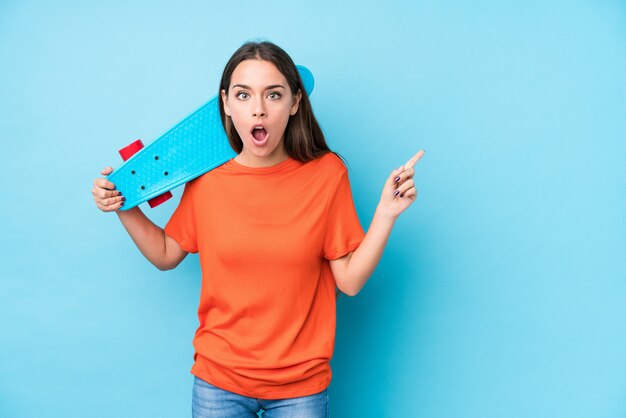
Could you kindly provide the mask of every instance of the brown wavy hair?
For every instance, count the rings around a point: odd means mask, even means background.
[[[292,94],[295,96],[299,90],[302,94],[297,113],[289,117],[284,136],[284,145],[286,153],[292,158],[305,163],[318,158],[329,152],[334,153],[346,164],[344,157],[329,149],[323,133],[314,115],[313,110],[299,73],[295,64],[289,55],[280,47],[269,41],[248,41],[236,50],[225,66],[219,86],[218,98],[223,90],[228,94],[232,75],[235,69],[242,61],[252,59],[264,60],[273,63],[286,79]],[[218,100],[221,119],[231,147],[238,155],[243,149],[243,143],[232,121],[231,117],[225,114],[223,100]],[[336,287],[336,299],[339,299],[340,291]]]

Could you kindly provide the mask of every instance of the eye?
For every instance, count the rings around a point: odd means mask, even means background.
[[[268,95],[268,97],[272,100],[276,100],[283,96],[278,92],[270,92]]]
[[[241,91],[236,94],[236,97],[241,99],[243,100],[247,99],[248,95],[246,92]],[[241,97],[242,95],[246,97]]]

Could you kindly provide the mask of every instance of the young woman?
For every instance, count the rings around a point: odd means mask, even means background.
[[[368,233],[364,233],[355,211],[346,167],[338,155],[329,149],[314,115],[295,64],[285,51],[270,42],[247,42],[236,51],[225,66],[220,85],[220,113],[230,144],[237,154],[233,159],[186,184],[179,204],[164,229],[153,224],[138,207],[120,212],[124,199],[105,178],[96,178],[92,192],[98,208],[105,212],[114,211],[143,255],[160,270],[174,269],[189,253],[199,253],[202,273],[202,284],[198,314],[200,324],[194,336],[194,349],[192,412],[194,417],[253,417],[262,409],[266,417],[291,416],[328,417],[328,387],[331,380],[330,364],[335,340],[336,288],[353,297],[363,287],[379,261],[395,220],[416,198],[413,167],[424,153],[419,152],[404,165],[392,171],[386,182]],[[100,174],[107,175],[113,170],[107,166]]]

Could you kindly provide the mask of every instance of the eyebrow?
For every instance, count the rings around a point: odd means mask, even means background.
[[[275,84],[266,87],[265,90],[276,88],[281,88],[285,89],[285,87],[283,85],[279,84]],[[241,87],[242,88],[251,90],[251,87],[248,86],[243,84],[235,84],[237,85],[233,85],[231,88]]]

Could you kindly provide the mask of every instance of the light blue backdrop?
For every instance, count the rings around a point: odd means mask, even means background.
[[[116,151],[137,138],[150,141],[216,93],[221,71],[229,56],[246,40],[261,38],[275,42],[316,75],[313,105],[331,147],[347,158],[357,210],[364,228],[368,227],[387,175],[421,148],[427,152],[415,171],[419,199],[398,219],[380,265],[363,290],[354,299],[343,294],[338,303],[338,326],[330,392],[333,417],[568,417],[626,417],[626,196],[624,159],[626,152],[626,4],[621,1],[494,1],[202,2],[45,2],[4,0],[0,4],[0,168],[3,180],[0,300],[0,417],[190,417],[193,342],[200,283],[198,255],[189,256],[175,271],[160,272],[142,257],[115,215],[99,212],[91,197],[91,185],[103,167],[122,163]],[[164,226],[180,198],[180,187],[172,200],[155,209],[142,208],[157,225]]]

